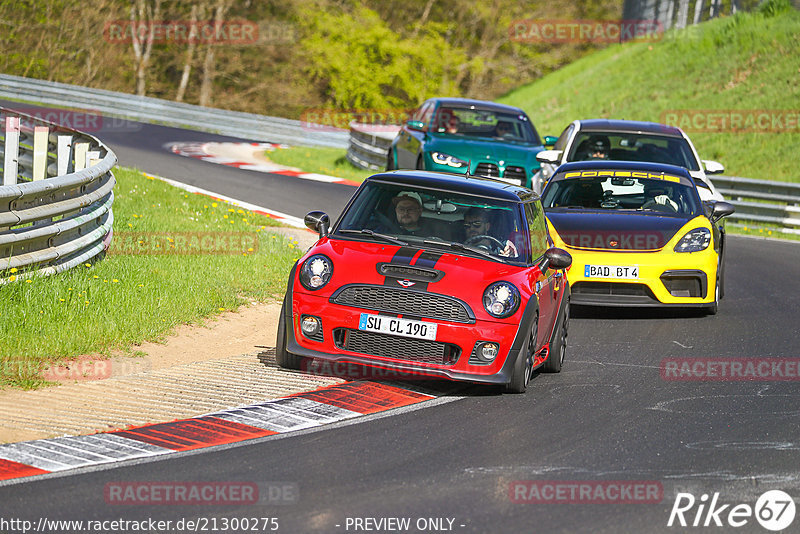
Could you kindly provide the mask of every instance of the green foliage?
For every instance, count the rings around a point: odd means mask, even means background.
[[[434,94],[453,92],[455,88],[447,80],[455,77],[455,65],[466,61],[465,53],[450,46],[439,33],[427,31],[413,40],[400,38],[383,22],[375,11],[358,5],[352,12],[341,11],[333,13],[320,10],[314,5],[298,13],[305,24],[305,35],[302,41],[304,72],[315,82],[320,83],[331,106],[342,109],[386,109],[407,107],[409,102],[419,102]]]

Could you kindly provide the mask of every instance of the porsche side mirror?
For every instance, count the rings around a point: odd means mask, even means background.
[[[328,236],[330,225],[330,219],[328,215],[321,211],[312,211],[307,214],[304,219],[305,225],[310,229],[319,233],[320,238]]]
[[[543,143],[545,147],[550,147],[554,146],[558,139],[556,136],[552,136],[546,135],[548,136],[544,136]]]
[[[558,163],[563,151],[557,150],[545,150],[537,153],[536,156],[537,161],[541,163],[557,164]]]
[[[545,252],[544,257],[545,258],[544,265],[542,270],[546,270],[548,268],[559,270],[568,268],[572,263],[572,256],[565,250],[555,247],[551,247]]]
[[[718,162],[711,160],[701,160],[705,168],[705,173],[709,175],[720,174],[724,171],[724,166]]]
[[[409,129],[421,131],[425,129],[425,124],[423,121],[415,120],[409,120],[405,123]]]
[[[735,207],[730,203],[723,201],[718,201],[713,204],[712,209],[711,221],[715,222],[722,218],[730,215],[735,212]]]

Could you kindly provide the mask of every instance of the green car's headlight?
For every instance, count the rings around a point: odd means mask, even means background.
[[[674,252],[696,252],[701,251],[707,248],[711,241],[711,232],[706,228],[697,228],[686,233],[674,248]]]
[[[460,168],[466,166],[467,162],[451,155],[439,152],[432,152],[431,156],[434,162],[440,165],[445,165],[456,168]]]

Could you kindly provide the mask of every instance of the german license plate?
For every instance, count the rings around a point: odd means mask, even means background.
[[[419,339],[436,340],[437,324],[433,323],[407,319],[363,313],[360,315],[359,330],[371,332],[382,333]]]
[[[639,279],[639,274],[638,265],[619,266],[609,265],[586,265],[584,274],[585,278],[629,279]]]

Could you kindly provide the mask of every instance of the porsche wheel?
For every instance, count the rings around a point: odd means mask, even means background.
[[[528,337],[521,349],[518,355],[512,371],[511,380],[504,387],[504,391],[508,393],[525,393],[529,381],[532,373],[532,366],[535,353],[538,330],[538,323],[539,317],[537,312],[534,318],[533,325]]]
[[[716,315],[718,312],[720,297],[720,274],[718,270],[716,278],[715,289],[714,302],[706,308],[706,313],[709,315]]]
[[[542,366],[543,372],[556,373],[560,372],[565,358],[567,343],[568,330],[570,314],[569,309],[569,301],[567,301],[557,327],[555,338],[551,346],[550,354],[548,358]]]
[[[286,349],[286,340],[287,336],[286,327],[286,319],[285,315],[286,301],[284,300],[279,317],[276,344],[276,360],[278,365],[283,368],[297,370],[301,369],[302,357],[289,353]]]

